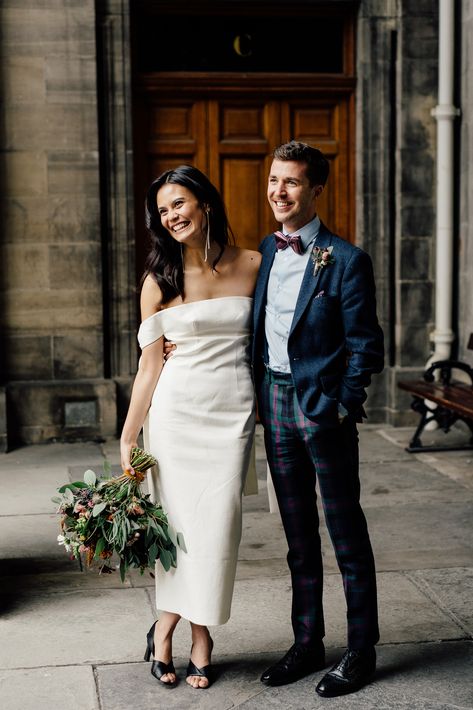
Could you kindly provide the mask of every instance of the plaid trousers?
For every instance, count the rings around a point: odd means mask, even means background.
[[[318,425],[306,418],[299,406],[295,388],[289,375],[280,376],[267,371],[259,393],[260,416],[264,426],[266,451],[289,549],[287,557],[292,579],[292,624],[296,642],[311,645],[321,640],[325,634],[322,602],[323,570],[316,491],[317,480],[326,523],[342,576],[347,607],[348,647],[354,649],[374,645],[379,639],[375,566],[365,517],[360,505],[358,435],[355,422],[348,417],[336,428],[318,432]]]

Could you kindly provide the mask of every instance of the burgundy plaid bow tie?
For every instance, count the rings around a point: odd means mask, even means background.
[[[297,254],[301,255],[304,251],[301,238],[299,235],[287,236],[279,231],[275,231],[276,242],[276,246],[278,250],[283,250],[290,246],[293,250]]]

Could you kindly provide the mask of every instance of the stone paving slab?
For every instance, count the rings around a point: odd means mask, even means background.
[[[2,594],[26,594],[34,589],[36,594],[46,594],[84,590],[95,590],[96,594],[105,593],[107,589],[137,586],[132,583],[128,576],[122,584],[118,571],[111,574],[99,574],[95,569],[80,571],[77,562],[65,560],[63,572],[44,572],[40,570],[33,574],[23,574],[18,572],[9,576],[1,575],[2,581]],[[150,578],[149,586],[155,582]]]
[[[175,689],[165,689],[151,676],[149,664],[103,666],[97,667],[97,678],[102,710],[181,710],[225,710],[243,706],[248,699],[257,698],[265,691],[258,678],[270,662],[276,660],[276,656],[270,656],[246,658],[233,657],[223,662],[215,655],[215,670],[216,682],[205,692],[190,688],[185,681],[185,674],[188,658],[175,658],[175,665],[180,681]],[[259,704],[259,710],[266,706]]]
[[[92,666],[67,666],[65,667],[47,667],[35,669],[21,669],[13,671],[0,671],[0,694],[3,710],[57,710],[62,707],[71,710],[99,710],[95,683]]]
[[[445,433],[442,429],[438,428],[430,429],[426,428],[421,436],[423,446],[457,446],[462,447],[468,444],[471,434],[467,426],[463,422],[458,421],[449,432]],[[399,446],[405,450],[413,436],[416,427],[391,427],[377,426],[374,430],[381,433],[386,440]],[[453,453],[466,455],[471,457],[473,450],[460,450],[456,451],[438,452],[440,454],[447,454],[448,457]],[[414,454],[406,452],[410,457]]]
[[[7,482],[6,476],[0,476],[0,516],[24,515],[42,513],[52,514],[57,507],[50,499],[57,494],[57,489],[69,480],[62,465],[54,465],[45,470],[40,467],[35,468],[22,468],[9,474],[13,480]]]
[[[415,571],[410,574],[411,578],[419,583],[421,588],[433,601],[453,615],[463,626],[466,632],[473,636],[473,567],[467,568],[429,569]]]
[[[55,665],[112,662],[138,660],[143,657],[145,633],[154,619],[145,589],[108,589],[103,593],[96,593],[93,589],[54,594],[37,594],[34,587],[24,594],[10,600],[11,604],[0,619],[0,636],[8,640],[8,644],[0,644],[0,668],[7,669]]]
[[[59,515],[34,514],[30,515],[0,516],[0,559],[16,558],[24,560],[37,558],[41,559],[69,561],[63,547],[58,545],[57,538],[60,531],[59,526]]]
[[[379,605],[379,620],[381,639],[381,643],[406,643],[418,641],[430,641],[462,638],[464,634],[462,629],[406,576],[399,573],[379,573],[377,578]],[[333,598],[335,591],[330,595],[330,608],[333,609]],[[344,640],[342,635],[340,645],[343,645]]]
[[[57,443],[25,446],[16,449],[0,457],[0,475],[9,475],[15,470],[34,467],[46,470],[50,467],[64,466],[64,470],[71,465],[83,465],[92,462],[98,466],[103,460],[103,445],[92,442],[83,442],[79,443]]]
[[[445,568],[450,566],[455,567],[470,567],[472,564],[472,554],[471,549],[463,547],[450,547],[446,549],[422,548],[418,550],[414,549],[384,550],[382,544],[380,543],[375,545],[375,552],[376,568],[378,572],[400,570],[409,571],[409,570]]]
[[[264,560],[239,560],[237,567],[236,580],[242,580],[259,578],[263,576],[270,578],[284,577],[288,575],[288,569],[287,562],[285,557]],[[325,570],[328,571],[328,566]]]
[[[411,455],[404,450],[409,434],[407,430],[403,431],[403,437],[401,441],[394,439],[389,439],[378,434],[379,429],[379,425],[367,425],[365,424],[358,427],[359,433],[360,463],[371,462],[402,461],[408,461]]]
[[[263,515],[261,511],[245,512],[243,519],[243,528],[242,539],[239,552],[239,559],[250,560],[277,558],[285,557],[287,553],[287,544],[279,513],[271,514],[267,513]]]
[[[380,465],[372,462],[362,465],[361,470],[361,496],[363,508],[386,506],[394,506],[418,504],[423,505],[434,503],[462,502],[466,496],[471,498],[471,493],[461,486],[420,461],[409,459],[409,460],[384,462]]]
[[[447,710],[455,708],[473,709],[473,677],[470,670],[473,659],[473,644],[468,642],[450,642],[442,644],[410,644],[378,646],[378,669],[375,681],[354,695],[333,699],[319,698],[314,691],[315,685],[322,676],[323,672],[313,674],[292,685],[276,688],[267,688],[259,682],[260,673],[279,657],[275,654],[231,655],[221,659],[217,653],[214,659],[216,682],[206,692],[194,691],[184,681],[186,659],[176,658],[176,669],[181,681],[174,690],[164,689],[150,676],[148,664],[132,664],[97,667],[98,686],[103,710],[124,710],[132,707],[136,710],[154,710],[158,708],[173,710],[187,710],[192,707],[201,710],[225,710],[237,707],[246,710],[310,710],[317,708],[344,710],[390,710],[396,708],[419,710]],[[328,652],[327,661],[330,665],[339,658],[344,649],[338,648]]]
[[[396,506],[385,506],[367,509],[366,512],[376,558],[378,552],[397,550],[401,556],[404,551],[417,551],[419,559],[419,569],[429,566],[423,563],[423,556],[435,551],[435,554],[448,560],[449,549],[462,549],[473,557],[473,537],[466,535],[465,531],[471,529],[471,522],[473,518],[473,498],[466,496],[464,501],[451,506],[438,503],[426,505],[405,503],[401,510]],[[448,561],[442,566],[449,567]],[[398,520],[402,515],[402,525]]]
[[[414,461],[419,461],[455,481],[461,483],[472,492],[473,488],[473,450],[464,450],[407,454]],[[426,433],[422,438],[424,445],[445,444],[457,444],[462,445],[468,441],[469,435],[465,427],[459,431],[455,428],[447,436],[440,430]],[[413,433],[411,428],[389,428],[379,429],[380,435],[401,448],[406,447]]]

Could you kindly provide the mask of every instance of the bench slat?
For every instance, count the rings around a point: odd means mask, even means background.
[[[447,387],[441,384],[424,382],[420,380],[414,380],[410,381],[399,381],[398,387],[418,397],[432,401],[440,405],[457,412],[465,417],[473,419],[473,387],[465,383],[456,382]]]

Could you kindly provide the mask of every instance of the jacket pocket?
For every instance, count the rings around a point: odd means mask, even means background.
[[[320,381],[322,390],[324,394],[328,397],[332,399],[338,400],[338,392],[340,381],[339,375],[333,374],[328,374],[320,376]]]

